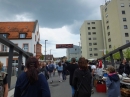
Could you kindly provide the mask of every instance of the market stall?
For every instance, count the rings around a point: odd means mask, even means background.
[[[130,97],[130,78],[126,77],[127,78],[123,78],[120,82],[120,83],[121,91],[120,89],[122,97]]]

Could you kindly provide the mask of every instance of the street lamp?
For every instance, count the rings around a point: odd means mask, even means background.
[[[51,54],[51,50],[53,49],[50,49],[50,56]]]
[[[47,41],[49,40],[45,40],[45,63],[46,61],[46,41]]]

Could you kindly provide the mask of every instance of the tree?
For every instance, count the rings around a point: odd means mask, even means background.
[[[127,48],[124,52],[124,57],[128,59],[130,59],[130,48]]]
[[[41,55],[40,60],[44,60],[44,55]]]
[[[107,57],[106,60],[110,61],[110,57]],[[106,54],[110,53],[108,52],[110,51],[106,50]]]
[[[114,54],[113,55],[113,59],[116,60],[120,59],[121,57],[120,58],[120,53],[118,52]],[[115,45],[113,50],[117,49],[116,48]]]

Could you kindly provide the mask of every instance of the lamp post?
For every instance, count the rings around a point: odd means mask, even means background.
[[[50,56],[51,54],[51,50],[53,49],[50,49]]]
[[[45,57],[45,63],[46,61],[46,41],[47,41],[49,40],[45,40],[45,55],[44,59]]]

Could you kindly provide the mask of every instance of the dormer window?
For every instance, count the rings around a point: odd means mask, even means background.
[[[6,38],[8,37],[8,34],[0,34],[1,35]]]
[[[3,34],[3,37],[7,38],[7,34]]]
[[[26,34],[20,34],[20,38],[26,38]]]

